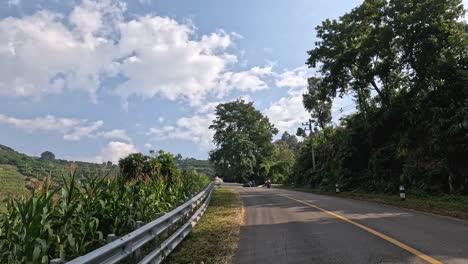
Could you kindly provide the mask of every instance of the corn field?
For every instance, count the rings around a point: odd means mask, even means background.
[[[149,222],[155,219],[157,214],[163,213],[178,205],[204,187],[209,182],[209,178],[194,171],[179,171],[173,164],[172,155],[160,151],[159,156],[153,157],[144,156],[151,165],[158,164],[156,171],[148,172],[142,177],[130,179],[123,174],[118,177],[91,176],[78,179],[72,169],[69,175],[60,179],[60,187],[55,187],[50,177],[46,178],[42,184],[29,195],[9,202],[7,213],[0,216],[0,263],[47,263],[54,258],[69,260],[95,249],[105,244],[107,234],[125,235],[137,228],[137,221]]]

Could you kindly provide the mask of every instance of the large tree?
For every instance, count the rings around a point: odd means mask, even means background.
[[[326,20],[316,28],[318,40],[309,52],[308,65],[317,68],[320,78],[304,98],[306,108],[319,116],[322,103],[344,94],[353,95],[358,107],[358,112],[344,120],[343,129],[335,131],[335,139],[341,138],[325,159],[324,149],[319,151],[318,159],[339,161],[343,168],[359,182],[368,181],[370,186],[378,188],[380,183],[401,182],[429,190],[461,191],[464,182],[468,182],[466,157],[468,150],[468,44],[467,26],[464,22],[464,9],[460,0],[365,0],[362,4],[335,20]],[[339,153],[343,153],[341,160],[337,158]],[[369,175],[362,179],[360,175]]]
[[[41,155],[41,159],[44,160],[50,161],[55,160],[55,154],[53,152],[49,151],[44,151]]]
[[[274,151],[274,147],[272,143],[272,136],[278,132],[276,128],[270,123],[268,118],[262,115],[260,111],[256,110],[251,102],[245,102],[242,98],[235,101],[221,104],[216,107],[216,118],[213,123],[209,128],[215,131],[213,141],[218,148],[210,152],[210,159],[214,164],[217,175],[223,178],[227,181],[242,181],[251,180],[262,181],[261,165],[273,155]]]
[[[372,94],[376,94],[376,101],[380,104],[389,104],[392,97],[399,92],[407,92],[413,96],[442,87],[447,76],[446,68],[454,71],[465,63],[468,44],[462,19],[464,15],[464,10],[460,0],[409,0],[405,1],[395,0],[367,0],[362,4],[337,20],[326,20],[316,28],[319,41],[316,42],[316,47],[308,52],[310,56],[306,63],[311,67],[319,66],[319,71],[323,76],[321,88],[321,94],[331,97],[348,93],[355,96],[361,110],[365,110]]]
[[[319,78],[311,77],[308,81],[307,93],[303,94],[303,103],[306,110],[310,112],[316,126],[318,126],[323,129],[331,122],[332,118],[331,112],[332,104],[332,99],[325,94],[321,93],[324,89],[321,89],[322,82]]]

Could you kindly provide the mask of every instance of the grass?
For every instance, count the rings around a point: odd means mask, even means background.
[[[349,192],[342,192],[338,194],[331,192],[325,192],[317,189],[301,188],[293,188],[286,186],[277,186],[280,188],[297,191],[314,193],[334,196],[358,200],[362,200],[404,208],[427,212],[437,214],[468,220],[468,198],[460,195],[442,195],[434,196],[426,195],[424,196],[407,194],[407,198],[405,201],[401,201],[398,194],[365,193]]]
[[[180,245],[176,249],[173,253],[171,253],[165,263],[202,263],[206,264],[211,263],[231,263],[238,245],[240,226],[242,219],[242,207],[238,193],[231,189],[227,188],[217,188],[213,195],[208,209],[194,229]]]
[[[6,204],[4,201],[5,199],[15,197],[19,195],[25,194],[29,193],[25,186],[25,177],[19,173],[16,167],[12,165],[0,165],[0,213],[6,212]]]

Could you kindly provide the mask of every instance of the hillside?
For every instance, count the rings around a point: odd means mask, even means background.
[[[118,167],[116,165],[108,164],[100,164],[77,161],[70,161],[54,158],[53,153],[49,152],[52,156],[46,158],[32,157],[16,151],[9,147],[0,144],[0,164],[11,165],[17,167],[19,173],[27,177],[42,178],[50,174],[53,178],[67,173],[69,167],[72,163],[76,164],[78,176],[90,173],[106,173],[116,171]]]
[[[176,159],[177,166],[181,169],[195,169],[197,172],[202,173],[210,177],[214,177],[215,175],[214,168],[212,164],[207,160],[199,160],[192,158],[186,158],[184,159]]]
[[[97,164],[88,162],[74,161],[69,161],[61,159],[55,159],[54,154],[50,152],[44,152],[41,157],[34,157],[18,152],[11,148],[0,144],[0,166],[7,165],[4,170],[0,172],[2,178],[7,171],[12,175],[14,170],[15,178],[24,177],[21,181],[27,185],[31,178],[41,179],[49,175],[57,179],[62,175],[68,173],[70,164],[76,164],[76,173],[78,177],[83,175],[96,174],[104,175],[108,174],[115,175],[119,172],[118,166],[114,164],[108,163]],[[206,160],[199,160],[191,158],[183,158],[180,156],[175,160],[179,168],[184,169],[193,169],[208,176],[214,176],[214,171],[212,165]],[[3,195],[5,193],[4,184],[2,184],[0,191]]]
[[[5,210],[5,204],[2,202],[6,199],[23,194],[27,194],[29,192],[25,186],[25,176],[19,173],[16,167],[11,165],[0,165],[0,213]]]

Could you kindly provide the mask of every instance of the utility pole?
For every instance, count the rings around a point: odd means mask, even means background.
[[[310,131],[309,136],[313,135],[312,134],[312,125],[314,121],[313,119],[309,119],[309,122],[303,123],[301,124],[306,127],[304,129],[305,131],[309,130]],[[312,155],[313,169],[315,172],[316,167],[315,162],[315,154],[314,152],[313,141],[311,145],[312,147]]]

